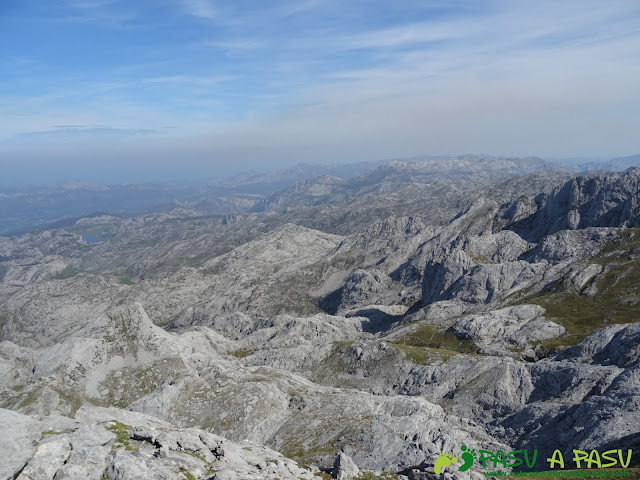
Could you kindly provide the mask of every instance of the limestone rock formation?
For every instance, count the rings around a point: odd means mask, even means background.
[[[246,213],[217,215],[209,211],[223,200],[200,200],[130,218],[102,215],[75,221],[61,227],[0,239],[0,428],[4,434],[0,441],[0,478],[86,478],[311,479],[332,470],[335,478],[389,472],[401,478],[434,478],[434,464],[441,453],[460,455],[462,445],[473,450],[537,449],[541,459],[556,449],[639,448],[640,286],[638,212],[638,170],[570,177],[539,160],[460,157],[454,159],[393,162],[359,177],[342,180],[330,177],[308,179],[270,197],[259,211],[247,212],[259,197],[228,199]],[[483,470],[476,463],[466,474],[453,465],[445,471],[446,478],[481,478]],[[96,243],[85,240],[89,233],[102,235]],[[518,177],[500,177],[500,168]],[[636,452],[630,464],[640,465]]]

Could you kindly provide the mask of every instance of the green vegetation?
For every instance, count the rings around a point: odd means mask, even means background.
[[[399,477],[394,473],[388,472],[384,472],[379,475],[376,475],[372,472],[364,472],[363,474],[355,478],[354,480],[395,480]]]
[[[211,267],[205,268],[203,269],[203,273],[206,275],[217,275],[221,273],[225,270],[225,265],[223,265],[223,262],[219,261],[219,262],[215,264]]]
[[[2,314],[0,314],[0,334],[1,334],[4,327],[8,322],[8,318],[6,315]]]
[[[197,480],[195,476],[185,468],[184,467],[180,467],[180,472],[186,479],[187,480]]]
[[[124,408],[134,401],[152,392],[161,385],[164,380],[170,375],[177,371],[181,371],[185,366],[179,358],[168,358],[159,360],[149,365],[133,367],[126,367],[119,371],[117,376],[114,371],[110,373],[105,380],[100,383],[101,386],[105,387],[108,393],[96,401],[105,406],[115,406],[119,408]]]
[[[483,264],[495,264],[496,262],[490,258],[484,255],[480,255],[470,254],[469,255],[476,263]]]
[[[252,351],[253,350],[247,349],[240,349],[230,352],[231,355],[238,358],[244,358],[249,355]]]
[[[564,336],[542,343],[542,347],[549,352],[568,346],[574,345],[593,332],[614,323],[632,323],[640,320],[640,263],[638,259],[640,251],[640,229],[620,230],[620,237],[609,245],[597,256],[590,261],[605,267],[604,273],[599,276],[595,284],[597,292],[593,297],[574,292],[567,293],[562,281],[557,282],[546,290],[520,299],[517,303],[531,303],[539,305],[546,309],[545,317],[562,325],[568,331]]]
[[[412,346],[403,344],[391,344],[400,350],[405,354],[406,358],[414,363],[419,365],[423,365],[427,364],[427,356],[426,349],[419,347]]]
[[[608,468],[604,469],[594,469],[590,472],[588,469],[572,470],[561,470],[563,471],[553,470],[546,472],[536,472],[536,478],[551,478],[561,480],[573,480],[580,479],[603,478],[603,472],[607,472],[607,477],[619,478],[623,478],[626,480],[640,480],[640,468],[631,468],[619,469]],[[564,476],[560,475],[560,473],[565,473],[568,475]],[[544,476],[544,473],[548,473],[548,476]]]
[[[116,420],[112,420],[106,423],[110,423],[113,424],[104,428],[115,433],[116,435],[116,446],[124,446],[126,450],[135,450],[135,448],[131,446],[130,441],[130,432],[133,427],[129,425],[120,422]]]
[[[99,224],[95,225],[80,227],[69,227],[65,229],[71,232],[76,233],[82,236],[87,236],[94,237],[102,239],[111,235],[113,235],[113,231],[116,225],[113,224]]]
[[[333,477],[328,473],[324,472],[317,472],[313,475],[325,480],[332,480]]]
[[[55,278],[58,279],[67,279],[75,276],[82,272],[82,269],[79,268],[72,265],[67,265],[64,270],[57,274]]]
[[[469,340],[462,340],[458,338],[452,333],[434,325],[425,324],[420,326],[414,331],[403,337],[402,344],[417,347],[427,347],[431,349],[435,349],[454,353],[473,354],[478,350],[473,342]]]
[[[82,398],[78,397],[74,392],[68,390],[64,390],[59,388],[53,388],[55,392],[59,395],[60,399],[67,405],[68,405],[71,411],[71,415],[75,414],[76,411],[82,406],[83,402]]]
[[[0,264],[0,281],[2,281],[9,268],[5,264],[1,263]]]
[[[416,330],[405,335],[396,342],[390,344],[404,353],[407,359],[418,365],[424,365],[438,359],[445,362],[451,357],[459,354],[474,355],[478,349],[472,341],[458,339],[453,333],[434,325],[424,324],[419,326]]]
[[[206,459],[200,454],[194,451],[187,449],[182,450],[182,452],[183,453],[184,453],[200,460],[206,463]]]
[[[18,405],[17,410],[34,404],[37,400],[42,392],[42,388],[36,388],[36,389],[26,392],[21,401]]]
[[[134,283],[129,276],[123,276],[118,278],[118,283],[122,285],[125,285],[129,286],[134,285]]]
[[[326,456],[333,458],[343,445],[339,441],[342,437],[342,443],[344,443],[344,435],[345,431],[339,431],[335,432],[334,425],[327,425],[327,428],[332,428],[336,434],[331,439],[325,442],[321,442],[315,441],[315,445],[311,444],[304,445],[298,442],[294,439],[288,439],[283,446],[281,453],[286,457],[296,460],[299,464],[304,463],[311,463],[319,457]]]

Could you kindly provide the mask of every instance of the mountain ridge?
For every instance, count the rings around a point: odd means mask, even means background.
[[[6,475],[40,471],[51,452],[50,478],[82,465],[70,444],[96,445],[96,475],[125,479],[183,468],[197,478],[211,478],[219,468],[251,478],[309,478],[332,469],[334,458],[363,472],[391,472],[399,478],[431,478],[440,452],[459,453],[462,444],[474,450],[537,449],[541,457],[550,457],[555,448],[591,450],[622,444],[637,449],[640,436],[639,331],[639,168],[617,173],[570,176],[546,172],[496,178],[480,186],[475,180],[419,182],[403,181],[404,170],[426,169],[424,181],[434,177],[426,166],[395,164],[389,167],[401,181],[379,182],[378,174],[354,179],[357,196],[368,189],[381,201],[398,208],[397,199],[419,185],[434,196],[416,199],[426,208],[440,196],[450,212],[457,203],[446,195],[467,200],[446,222],[428,222],[408,208],[370,222],[357,198],[336,201],[353,227],[342,233],[305,227],[307,214],[325,206],[296,205],[311,196],[331,198],[334,190],[314,190],[315,179],[295,186],[303,195],[284,211],[255,212],[217,219],[193,215],[189,208],[125,219],[107,216],[77,221],[73,227],[0,238],[0,252],[4,273],[0,282],[0,419],[13,431],[23,428],[28,446]],[[452,472],[452,478],[485,478],[477,464],[470,473]],[[61,429],[60,438],[40,438],[47,423]],[[95,244],[82,239],[85,228],[103,235]],[[350,183],[324,179],[337,190]],[[500,190],[491,199],[481,193]],[[524,196],[523,181],[533,193]],[[640,465],[637,451],[630,464]],[[13,448],[0,442],[0,452]]]

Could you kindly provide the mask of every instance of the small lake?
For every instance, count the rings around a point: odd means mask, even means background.
[[[90,235],[82,235],[82,240],[88,243],[97,243],[101,241],[101,239],[97,237]]]

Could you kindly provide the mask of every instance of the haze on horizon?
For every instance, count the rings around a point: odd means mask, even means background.
[[[276,1],[156,0],[61,0],[57,2],[7,0],[0,5],[0,149],[0,184],[90,181],[101,183],[195,178],[252,169],[279,168],[303,162],[347,162],[429,154],[488,153],[502,155],[558,157],[615,157],[639,153],[640,105],[640,4],[635,0],[553,2],[444,0],[386,2],[321,0]]]

